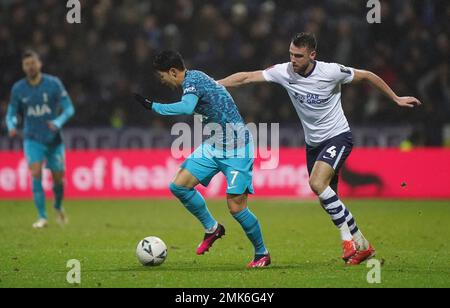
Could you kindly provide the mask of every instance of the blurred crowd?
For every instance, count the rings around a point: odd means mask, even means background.
[[[400,0],[382,1],[381,24],[369,24],[366,19],[368,11],[365,1],[327,0],[268,1],[262,0],[145,0],[82,0],[81,24],[69,24],[66,20],[66,0],[0,0],[0,112],[3,134],[5,129],[3,120],[13,83],[23,77],[20,64],[21,51],[31,47],[42,55],[45,72],[57,75],[62,79],[76,106],[78,116],[68,125],[88,127],[98,126],[120,128],[130,126],[166,127],[178,119],[164,119],[142,111],[133,101],[130,93],[137,91],[161,102],[176,101],[181,95],[161,85],[156,78],[151,66],[153,54],[163,49],[177,49],[183,54],[189,68],[203,70],[217,80],[235,72],[261,69],[290,60],[288,52],[290,39],[295,33],[305,31],[315,33],[319,41],[318,59],[370,70],[378,74],[401,95],[418,96],[424,103],[424,107],[416,110],[403,110],[366,86],[345,87],[343,105],[351,124],[374,125],[408,124],[418,128],[413,137],[416,143],[436,145],[442,142],[442,126],[450,120],[450,84],[449,80],[450,38],[450,2],[446,0],[424,0],[418,1]],[[231,91],[241,111],[248,122],[267,122],[298,123],[298,118],[284,90],[276,85],[257,85]]]

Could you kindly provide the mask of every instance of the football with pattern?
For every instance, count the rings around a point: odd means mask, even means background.
[[[139,242],[136,251],[136,255],[140,263],[146,266],[158,266],[164,263],[166,259],[168,254],[168,250],[166,245],[160,238],[154,237],[148,237]]]

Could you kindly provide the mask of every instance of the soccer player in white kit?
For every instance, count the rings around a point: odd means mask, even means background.
[[[292,39],[289,51],[290,55],[290,62],[276,65],[263,71],[246,72],[236,73],[218,82],[227,87],[235,87],[251,83],[268,82],[278,83],[286,89],[299,116],[305,133],[308,169],[310,176],[309,184],[314,193],[318,196],[321,204],[340,231],[343,249],[343,260],[348,265],[357,265],[375,255],[375,250],[359,229],[352,215],[337,195],[338,179],[339,170],[349,155],[353,147],[352,134],[341,105],[341,85],[365,81],[379,90],[400,106],[412,108],[421,105],[420,101],[413,97],[399,97],[394,92],[381,78],[372,72],[347,67],[334,63],[327,63],[316,60],[317,52],[317,42],[315,36],[309,33],[298,33]]]

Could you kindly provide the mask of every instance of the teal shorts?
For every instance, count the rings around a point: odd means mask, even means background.
[[[41,163],[46,162],[46,168],[55,171],[65,171],[65,148],[63,143],[55,145],[46,145],[33,140],[24,140],[24,152],[29,166],[35,163]]]
[[[234,150],[240,152],[233,155],[226,155],[220,153],[209,144],[203,144],[192,153],[182,165],[181,168],[189,171],[203,186],[207,187],[215,175],[222,171],[227,180],[227,194],[236,195],[240,195],[245,193],[254,194],[254,190],[252,181],[253,175],[254,153],[253,143],[249,143],[246,147],[241,150]]]

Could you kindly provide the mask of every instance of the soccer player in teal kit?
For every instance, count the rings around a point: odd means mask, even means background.
[[[24,151],[32,176],[32,188],[34,201],[38,211],[39,218],[32,226],[37,229],[46,227],[48,223],[48,218],[45,205],[45,195],[42,184],[42,172],[44,161],[47,168],[51,170],[54,184],[53,189],[55,201],[54,205],[57,221],[61,224],[68,223],[62,205],[64,190],[65,151],[61,133],[62,126],[74,115],[74,108],[72,102],[60,80],[56,77],[41,73],[42,63],[38,54],[33,51],[28,51],[23,54],[21,65],[27,77],[15,83],[12,89],[11,99],[7,112],[6,120],[9,136],[14,137],[18,136],[17,127],[18,123],[17,114],[21,114],[23,119],[24,133]]]
[[[186,69],[181,55],[172,51],[165,51],[155,57],[154,67],[159,74],[162,82],[173,88],[183,87],[183,96],[180,102],[172,104],[159,104],[136,94],[136,99],[146,108],[162,115],[191,115],[195,113],[202,116],[204,124],[213,128],[214,132],[213,136],[207,140],[184,162],[174,180],[170,185],[170,190],[202,224],[205,230],[205,236],[203,241],[197,249],[197,254],[202,255],[210,249],[215,241],[225,235],[225,228],[214,219],[208,209],[203,197],[195,188],[199,183],[207,187],[215,175],[221,172],[227,177],[227,201],[230,212],[244,230],[255,249],[255,257],[248,267],[252,268],[269,266],[271,262],[270,255],[264,244],[261,228],[258,219],[247,207],[248,194],[253,194],[252,174],[253,170],[253,141],[251,135],[238,111],[233,99],[227,90],[203,72]]]

